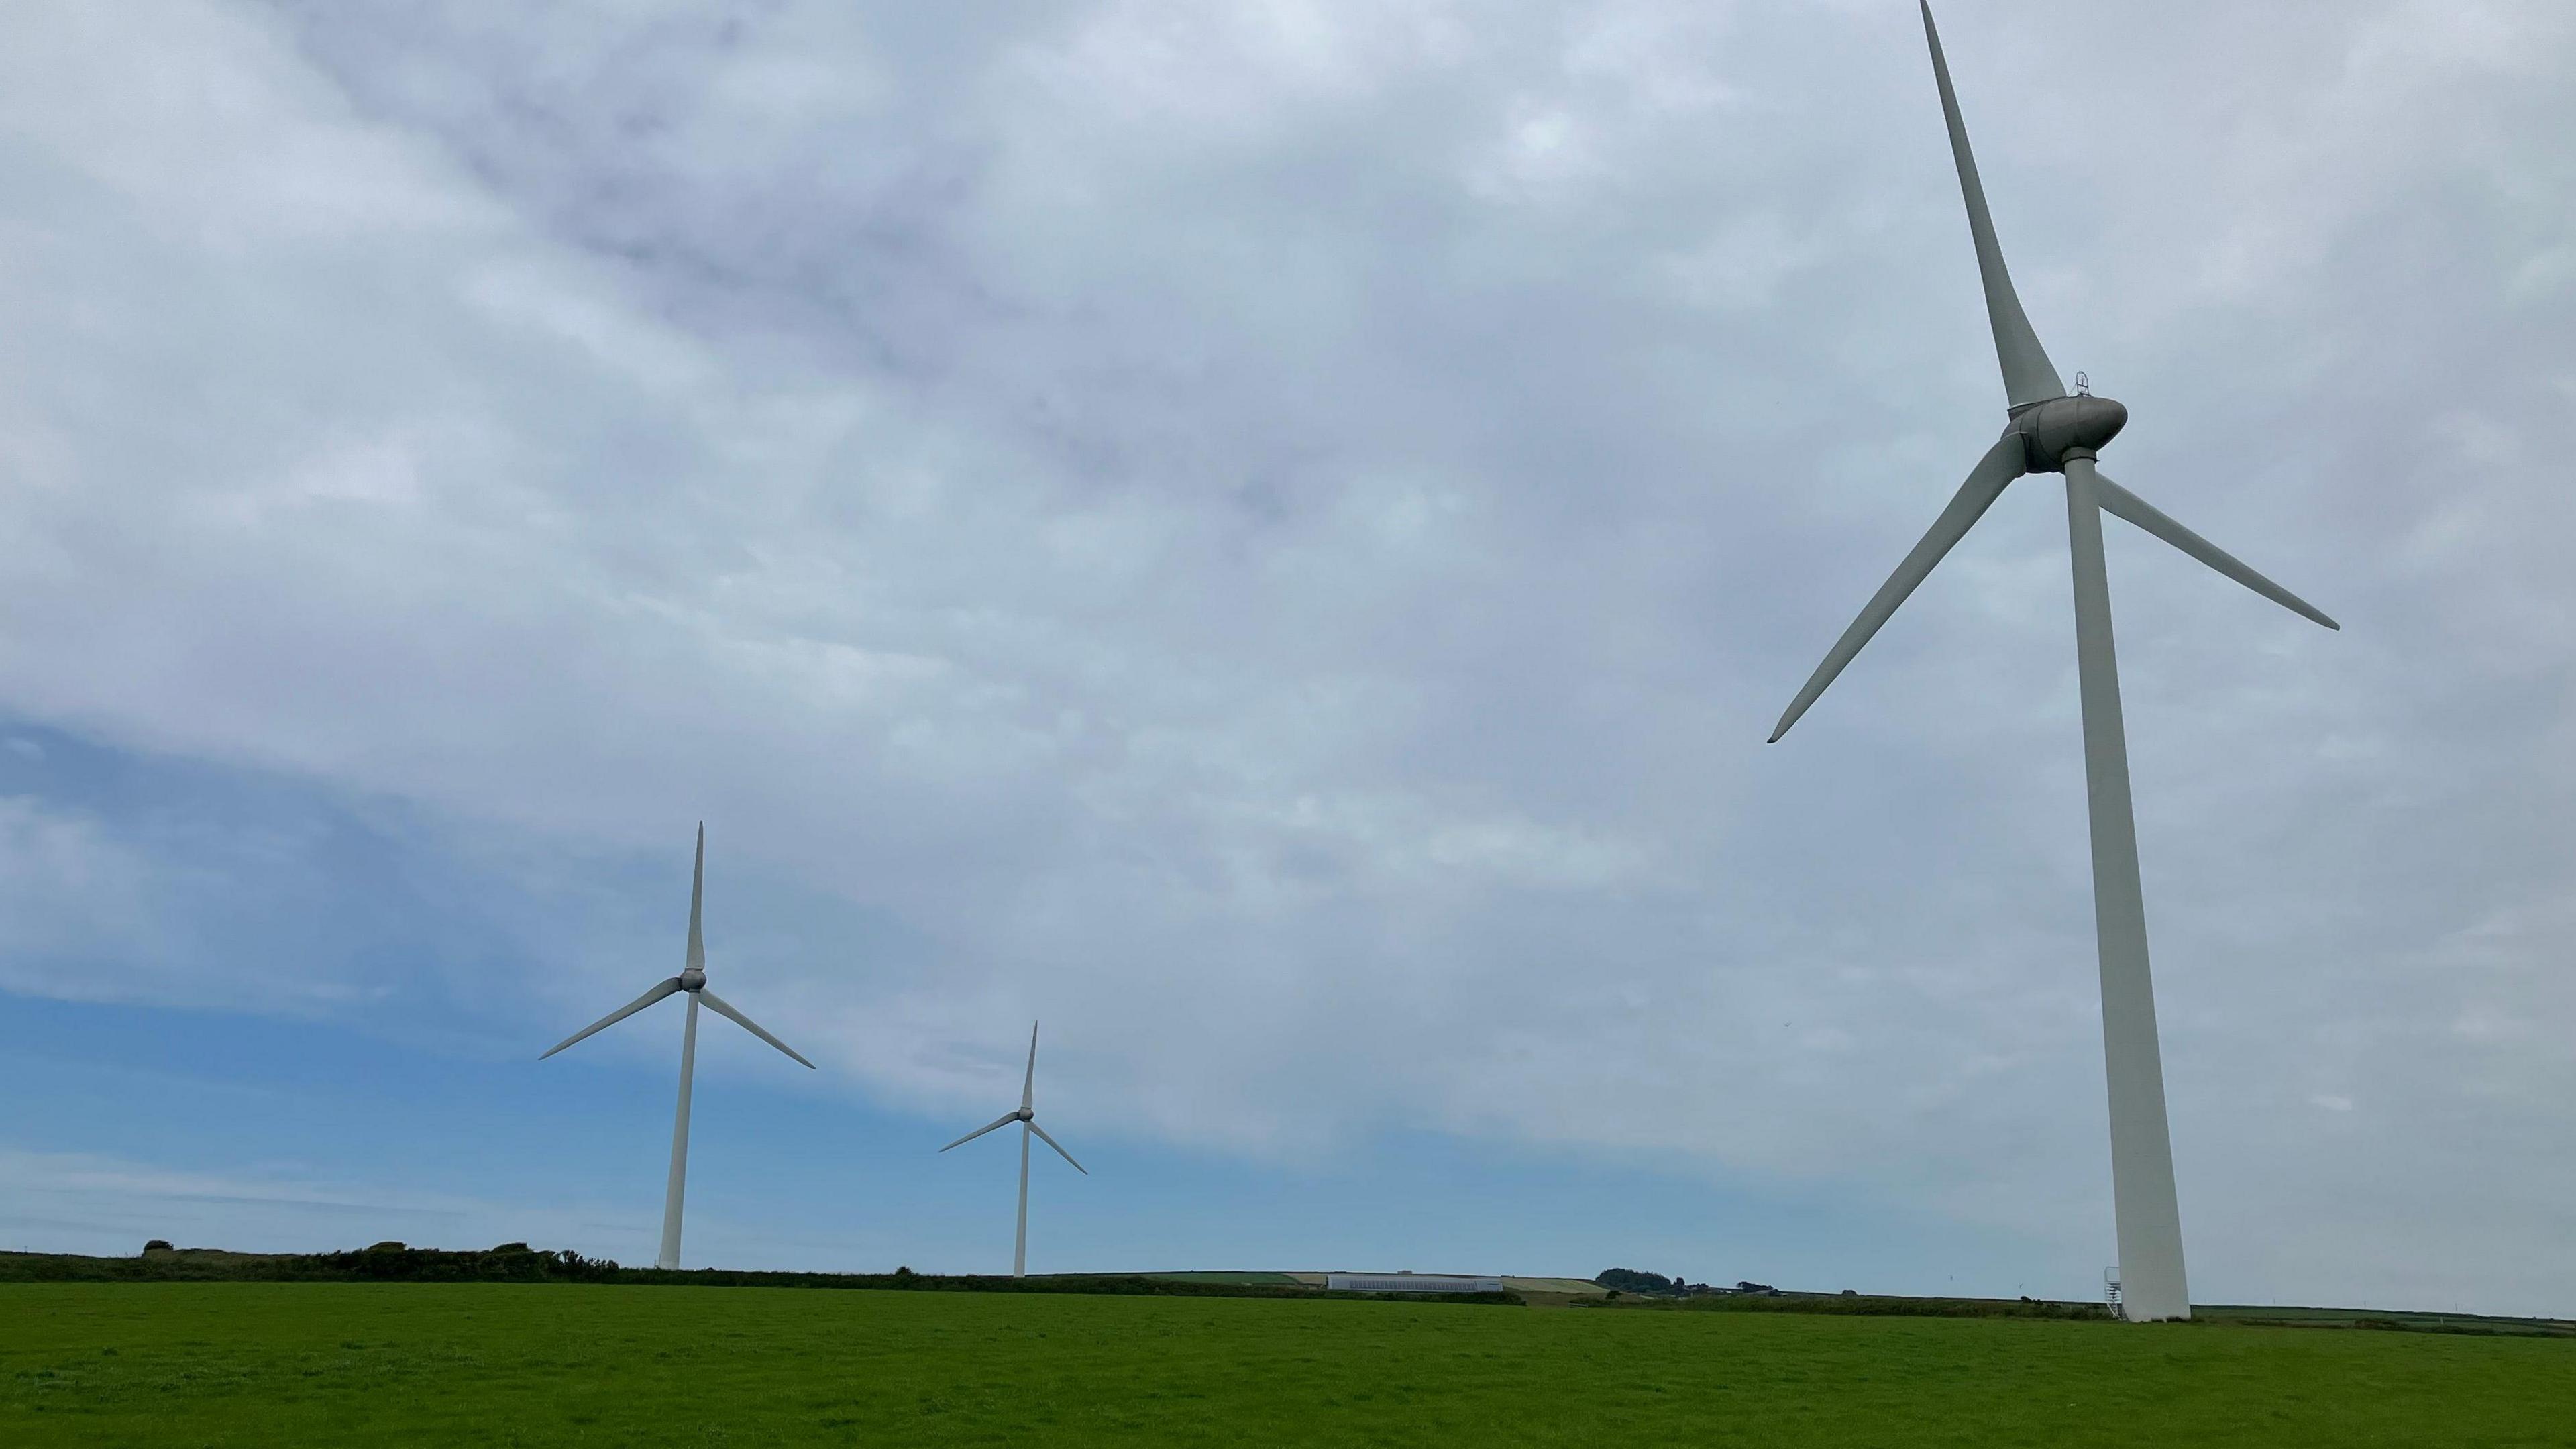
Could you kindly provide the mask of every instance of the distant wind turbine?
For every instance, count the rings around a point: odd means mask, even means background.
[[[1030,1165],[1030,1134],[1043,1140],[1079,1172],[1087,1176],[1087,1170],[1034,1121],[1033,1100],[1034,1062],[1039,1027],[1033,1022],[1031,1042],[1020,1107],[969,1133],[938,1150],[943,1153],[1013,1122],[1022,1124],[1017,1221],[1013,1277],[1024,1277]]]
[[[1781,717],[1770,738],[1776,743],[2014,479],[2027,473],[2063,473],[2069,514],[2079,687],[2087,779],[2118,1250],[2124,1316],[2139,1320],[2187,1318],[2190,1312],[2156,1026],[2100,517],[2107,510],[2247,588],[2329,629],[2335,621],[2098,472],[2095,457],[2128,420],[2125,407],[2107,398],[2068,394],[2017,299],[2001,254],[1931,13],[1925,2],[1922,14],[2008,398],[2008,425],[1928,531],[1840,638]]]
[[[549,1057],[677,992],[688,994],[679,1077],[678,1096],[666,1195],[666,1208],[657,1267],[674,1270],[679,1264],[698,1010],[701,1002],[809,1069],[815,1065],[705,987],[705,958],[701,922],[703,885],[704,831],[702,821],[698,830],[684,973],[659,983],[631,1003],[569,1037],[540,1056]]]

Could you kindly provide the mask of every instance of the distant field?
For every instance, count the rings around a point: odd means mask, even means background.
[[[2576,1338],[2576,1322],[2563,1319],[2522,1318],[2406,1310],[2268,1306],[2198,1305],[2194,1309],[2195,1317],[2225,1323],[2344,1328],[2399,1328],[2426,1332],[2516,1334]]]
[[[1156,1272],[1143,1275],[1158,1280],[1203,1284],[1324,1287],[1330,1274],[1321,1272],[1246,1271],[1197,1271]],[[1577,1279],[1517,1277],[1502,1278],[1506,1290],[1528,1296],[1552,1295],[1558,1298],[1601,1297],[1603,1290],[1588,1281]]]
[[[2229,1326],[1505,1308],[1375,1302],[512,1284],[0,1283],[0,1441],[16,1449],[53,1445],[1054,1444],[1408,1444],[2165,1445],[2567,1445],[2576,1419],[2576,1340]]]

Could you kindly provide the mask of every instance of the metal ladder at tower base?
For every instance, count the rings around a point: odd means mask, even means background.
[[[2122,1308],[2121,1285],[2117,1267],[2105,1267],[2103,1275],[2104,1283],[2104,1299],[2115,1318],[2126,1318]]]

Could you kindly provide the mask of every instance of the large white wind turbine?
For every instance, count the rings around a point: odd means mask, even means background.
[[[1013,1277],[1024,1277],[1030,1159],[1030,1134],[1043,1140],[1079,1172],[1087,1176],[1087,1170],[1034,1121],[1033,1100],[1034,1062],[1039,1027],[1034,1022],[1020,1108],[940,1148],[942,1153],[1013,1122],[1022,1125],[1017,1218]]]
[[[2128,420],[2124,406],[2107,398],[2068,394],[2019,304],[1999,248],[1928,3],[1923,18],[2008,397],[2008,424],[1931,527],[1841,637],[1783,714],[1770,739],[1783,735],[2012,481],[2025,473],[2063,473],[2069,516],[2080,699],[2086,768],[2123,1314],[2137,1320],[2187,1318],[2190,1313],[2160,1061],[2101,529],[2101,513],[2107,510],[2274,602],[2331,629],[2335,621],[2099,473],[2095,457]]]
[[[703,884],[704,832],[702,822],[698,830],[684,973],[657,984],[634,1001],[554,1046],[539,1058],[549,1057],[677,992],[688,996],[681,1056],[676,1114],[666,1194],[666,1208],[657,1266],[665,1270],[679,1267],[685,1176],[688,1146],[695,1046],[700,1003],[729,1018],[782,1053],[810,1068],[815,1065],[705,987],[705,959],[701,923]]]

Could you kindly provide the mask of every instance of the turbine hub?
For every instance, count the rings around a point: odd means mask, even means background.
[[[684,970],[679,979],[682,991],[695,992],[703,989],[706,979],[705,973],[701,968],[692,967]]]
[[[2031,472],[2061,472],[2065,458],[2074,451],[2097,452],[2123,429],[2129,415],[2123,404],[2105,397],[2081,395],[2044,400],[2014,411],[2006,434],[2020,436],[2024,444],[2026,468]]]
[[[1023,1108],[1014,1114],[1015,1119],[1022,1122],[1032,1122],[1034,1114],[1031,1109]]]

